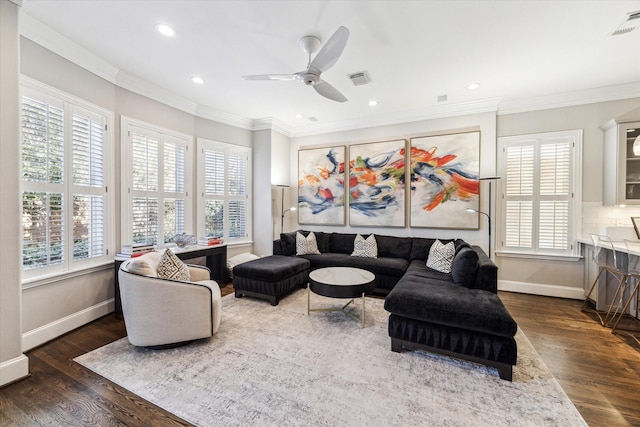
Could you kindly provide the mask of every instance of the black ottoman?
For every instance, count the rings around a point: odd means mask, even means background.
[[[288,256],[273,255],[246,262],[233,267],[233,284],[235,291],[235,297],[249,296],[267,299],[273,306],[277,305],[280,299],[294,289],[300,287],[304,287],[308,282],[310,267],[310,261],[306,259]]]

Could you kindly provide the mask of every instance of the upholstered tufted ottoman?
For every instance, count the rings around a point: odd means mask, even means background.
[[[302,258],[287,256],[273,255],[246,262],[233,267],[233,284],[235,291],[235,297],[249,296],[267,299],[273,306],[277,305],[280,299],[294,289],[306,285],[308,281],[310,268],[310,261]]]

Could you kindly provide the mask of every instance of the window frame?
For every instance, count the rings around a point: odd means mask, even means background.
[[[197,214],[197,231],[199,237],[204,237],[206,232],[205,221],[205,204],[207,200],[223,200],[224,211],[223,220],[223,240],[228,245],[240,245],[252,243],[252,174],[252,149],[249,147],[201,138],[197,138],[196,144],[197,150],[197,204],[196,208]],[[205,150],[224,152],[224,194],[219,196],[207,196],[205,189]],[[229,194],[229,157],[230,153],[246,155],[245,195],[241,196]],[[246,234],[244,238],[229,238],[229,228],[228,207],[230,201],[241,201],[246,200],[245,223],[245,230]]]
[[[158,137],[159,147],[167,143],[176,142],[185,146],[184,171],[184,196],[179,196],[182,192],[170,192],[164,191],[164,177],[162,173],[164,160],[164,147],[158,151],[158,192],[146,192],[150,194],[158,193],[158,230],[156,247],[160,248],[168,246],[164,241],[164,199],[184,198],[184,233],[189,234],[194,234],[192,193],[193,194],[194,146],[194,140],[193,136],[175,131],[122,115],[121,122],[121,245],[129,245],[133,243],[132,211],[132,201],[135,193],[132,189],[133,184],[132,169],[132,130],[137,130],[148,135],[152,134]]]
[[[21,186],[20,191],[21,195],[27,192],[55,192],[63,195],[63,207],[62,214],[64,251],[63,260],[60,264],[49,264],[45,266],[26,269],[22,268],[22,287],[31,287],[69,276],[73,276],[112,263],[115,252],[114,213],[115,199],[114,195],[115,177],[113,170],[114,146],[114,112],[25,76],[20,77],[20,124],[21,134],[19,143],[22,147],[22,99],[26,97],[53,105],[63,109],[63,183],[36,182],[23,179],[22,169],[20,179]],[[98,118],[106,128],[103,132],[103,160],[102,164],[103,180],[101,187],[83,186],[73,182],[73,126],[74,114]],[[73,203],[75,195],[103,196],[103,240],[104,255],[74,260],[74,234]],[[22,236],[20,252],[23,253]],[[22,148],[20,162],[22,167]],[[19,213],[22,217],[22,205]]]
[[[583,138],[583,129],[569,130],[502,137],[498,137],[498,173],[501,177],[497,214],[496,252],[498,256],[535,258],[546,259],[559,259],[576,260],[580,259],[580,248],[577,242],[580,233],[581,219],[582,152]],[[567,228],[569,247],[563,250],[555,249],[540,248],[539,236],[540,216],[540,200],[554,199],[540,194],[541,173],[540,168],[540,147],[548,140],[568,139],[571,145],[570,162],[568,199]],[[509,198],[506,193],[508,183],[506,149],[510,146],[524,146],[533,144],[534,150],[533,181],[533,189],[531,197],[518,196],[513,199],[522,200],[531,200],[533,204],[532,237],[532,248],[509,246],[505,245],[506,235],[506,206]]]

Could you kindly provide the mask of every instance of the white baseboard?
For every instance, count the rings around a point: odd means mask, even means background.
[[[544,284],[502,280],[498,280],[498,290],[505,291],[523,293],[545,296],[557,297],[581,300],[584,300],[585,296],[584,290],[582,288],[578,288]]]
[[[22,334],[22,350],[25,352],[49,341],[114,311],[115,307],[115,303],[114,299],[110,299],[103,302],[60,319]]]
[[[29,375],[29,362],[27,357],[23,354],[18,357],[0,363],[0,387],[11,383]]]

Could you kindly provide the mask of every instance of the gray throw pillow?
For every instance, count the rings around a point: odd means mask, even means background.
[[[374,235],[372,234],[368,237],[366,239],[359,234],[358,234],[354,240],[354,250],[351,255],[352,256],[371,258],[377,258],[378,251],[377,248],[377,243]]]
[[[436,240],[434,244],[431,246],[426,264],[427,267],[443,273],[450,273],[451,271],[453,260],[455,253],[455,247],[453,241],[443,245],[439,240]]]
[[[457,284],[469,288],[474,288],[477,273],[479,266],[479,258],[477,252],[470,247],[464,247],[458,251],[454,258],[452,266],[452,280]]]
[[[190,272],[188,266],[181,261],[170,249],[166,249],[162,255],[158,266],[157,273],[157,278],[185,281],[190,281]]]

